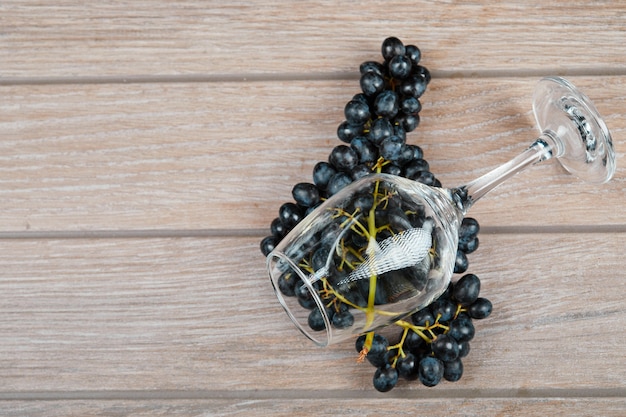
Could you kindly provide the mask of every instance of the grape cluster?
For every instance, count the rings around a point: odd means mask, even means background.
[[[420,64],[421,52],[417,46],[404,44],[397,38],[391,37],[384,40],[382,47],[383,63],[368,61],[360,65],[360,83],[362,92],[355,95],[344,107],[345,120],[337,127],[337,136],[344,143],[335,147],[331,152],[327,161],[321,161],[314,165],[312,183],[304,182],[295,185],[291,191],[295,202],[287,202],[280,207],[278,217],[271,223],[271,234],[261,241],[261,250],[266,256],[275,246],[296,224],[325,199],[335,194],[352,182],[379,169],[383,172],[408,178],[430,186],[441,187],[440,183],[432,173],[420,147],[406,142],[407,132],[413,131],[419,124],[419,113],[422,107],[419,100],[431,79],[430,72]]]
[[[261,252],[267,256],[282,239],[313,209],[351,183],[373,172],[381,172],[411,179],[430,186],[440,187],[441,183],[431,171],[420,147],[406,142],[407,134],[419,126],[420,99],[430,81],[430,72],[420,64],[421,52],[416,46],[403,44],[398,38],[391,37],[384,40],[381,50],[384,62],[368,61],[360,65],[360,91],[344,107],[345,120],[337,127],[337,137],[343,142],[331,151],[327,161],[318,162],[314,167],[311,182],[297,183],[292,190],[293,201],[282,204],[270,226],[271,234],[262,240],[260,246]],[[491,302],[478,296],[480,281],[474,274],[467,274],[451,285],[435,302],[406,319],[394,323],[402,329],[399,341],[391,346],[387,337],[370,332],[359,337],[356,344],[361,360],[367,360],[375,366],[374,387],[380,391],[387,391],[394,387],[400,377],[409,380],[419,379],[426,386],[435,386],[442,378],[454,382],[461,377],[463,369],[461,360],[469,351],[469,340],[475,335],[472,320],[487,317],[491,311]],[[479,223],[473,218],[464,218],[459,231],[459,241],[454,272],[462,275],[468,268],[467,256],[478,248]],[[313,303],[308,304],[309,292],[299,293],[293,280],[279,282],[279,290],[286,296],[297,297],[301,306],[311,310],[309,325],[313,330],[322,330],[324,325],[320,312]],[[351,326],[351,314],[339,304],[332,315],[332,325],[342,327]]]
[[[370,348],[365,350],[365,343],[368,335],[361,335],[356,341],[355,347],[361,356],[361,360],[365,359],[376,368],[372,383],[378,391],[387,392],[395,386],[400,378],[410,381],[419,380],[424,386],[433,387],[443,379],[452,382],[458,381],[463,373],[462,358],[468,355],[470,348],[469,343],[475,335],[474,319],[482,319],[488,317],[492,310],[492,304],[488,299],[479,297],[480,281],[475,274],[466,274],[455,282],[450,284],[447,290],[432,304],[411,315],[409,319],[396,322],[402,329],[399,339],[392,345],[389,338],[377,333],[373,334]]]

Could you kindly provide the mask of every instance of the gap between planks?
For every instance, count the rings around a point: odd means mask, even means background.
[[[116,76],[63,76],[41,77],[0,77],[0,86],[33,85],[64,85],[87,84],[130,84],[153,83],[202,83],[247,82],[305,81],[346,80],[358,80],[359,72],[349,72],[280,73],[246,73],[224,74],[190,74],[168,75],[138,75]],[[432,76],[439,79],[468,78],[480,79],[485,78],[515,78],[551,76],[555,75],[572,77],[585,76],[626,76],[626,67],[598,69],[594,68],[586,68],[566,69],[555,67],[553,68],[510,70],[467,70],[463,71],[445,70],[435,70],[430,72]]]
[[[371,399],[373,395],[381,398],[424,399],[453,398],[478,399],[525,399],[602,398],[626,398],[626,389],[620,388],[573,389],[555,388],[544,388],[542,389],[450,389],[434,390],[430,389],[392,392],[381,394],[365,390],[356,391],[348,390],[112,390],[94,391],[90,390],[80,391],[30,391],[0,392],[0,401],[11,401],[106,400],[211,400],[217,399],[238,400],[297,399]]]
[[[127,230],[102,230],[80,231],[6,231],[0,232],[0,240],[59,239],[114,239],[161,238],[212,238],[216,237],[231,238],[255,237],[263,238],[271,232],[267,229],[228,229],[212,228],[210,229],[149,229]],[[622,225],[566,225],[560,226],[556,225],[550,226],[487,226],[481,227],[480,235],[491,234],[600,234],[626,233],[626,224]]]

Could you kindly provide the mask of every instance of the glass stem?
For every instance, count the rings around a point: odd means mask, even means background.
[[[465,185],[451,190],[452,197],[460,211],[465,215],[473,204],[490,191],[514,175],[535,164],[562,155],[562,145],[555,133],[546,131],[529,147],[515,158]]]

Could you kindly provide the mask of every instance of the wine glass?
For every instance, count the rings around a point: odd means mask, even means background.
[[[571,173],[589,182],[602,183],[610,180],[615,170],[615,156],[609,131],[590,100],[565,79],[558,77],[549,77],[541,80],[534,90],[533,110],[540,132],[539,137],[517,157],[477,179],[459,187],[448,189],[427,186],[405,178],[381,173],[374,173],[356,181],[328,199],[305,218],[285,237],[267,257],[268,270],[278,299],[292,320],[303,333],[318,345],[323,346],[353,336],[376,330],[403,318],[430,304],[446,290],[453,273],[458,243],[458,229],[465,214],[477,200],[511,176],[536,163],[555,158]]]

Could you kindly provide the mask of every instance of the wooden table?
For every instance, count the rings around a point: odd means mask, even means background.
[[[301,415],[626,416],[626,282],[625,143],[626,113],[626,4],[618,1],[521,2],[335,1],[105,1],[5,1],[0,4],[0,414],[4,416],[133,415],[201,416]],[[531,111],[532,89],[542,75],[564,75],[591,96],[612,131],[619,165],[613,182],[599,187],[581,183],[553,162],[535,167],[498,188],[471,211],[482,227],[479,250],[470,256],[470,271],[482,277],[482,294],[494,303],[493,316],[479,323],[461,381],[430,388],[402,381],[392,392],[381,394],[372,389],[373,367],[357,363],[352,341],[321,350],[297,333],[274,297],[258,245],[295,182],[310,181],[312,167],[340,143],[335,135],[346,102],[358,91],[358,65],[365,60],[380,60],[380,43],[389,35],[419,46],[433,79],[423,99],[422,124],[408,139],[421,147],[444,187],[466,182],[514,156],[537,135]]]

